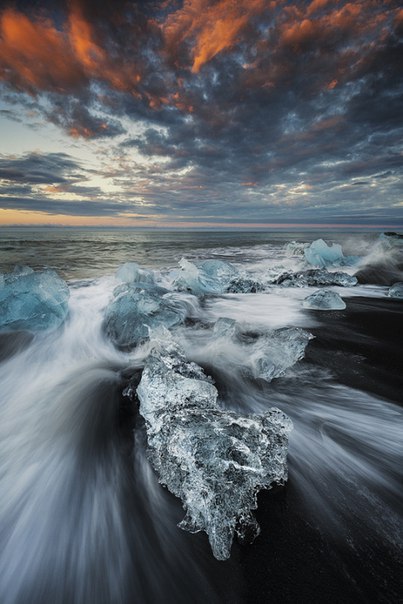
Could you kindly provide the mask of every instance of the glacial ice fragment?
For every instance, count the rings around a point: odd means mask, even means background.
[[[181,300],[177,295],[157,286],[148,283],[140,284],[133,283],[120,286],[114,292],[115,297],[106,309],[102,328],[115,345],[122,349],[129,349],[134,347],[143,340],[147,339],[150,327],[164,326],[169,328],[184,322],[189,308],[186,300]]]
[[[120,281],[127,283],[154,283],[155,281],[153,272],[146,269],[142,269],[137,263],[133,262],[127,262],[119,267],[116,273],[116,278]]]
[[[176,279],[174,284],[176,288],[182,291],[189,291],[194,294],[198,295],[211,294],[220,294],[226,291],[232,278],[236,277],[237,271],[230,263],[219,260],[207,260],[197,265],[183,258],[179,263],[182,270],[178,278]]]
[[[232,319],[224,317],[220,317],[215,323],[213,327],[213,334],[216,338],[227,337],[231,337],[229,338],[235,337],[238,333],[238,327],[236,321]]]
[[[337,244],[328,245],[323,239],[318,239],[311,243],[309,246],[304,249],[304,255],[307,262],[313,266],[322,268],[327,267],[335,267],[354,264],[358,259],[358,257],[352,256],[344,256],[341,245]]]
[[[276,284],[288,287],[327,286],[335,285],[339,286],[350,287],[357,284],[357,278],[342,271],[330,272],[325,269],[309,269],[309,270],[292,273],[285,273],[279,276],[276,280]]]
[[[286,371],[304,357],[306,348],[309,342],[314,336],[305,330],[298,328],[283,328],[269,331],[259,335],[243,332],[240,325],[230,318],[219,318],[213,328],[211,340],[207,341],[205,351],[201,351],[200,359],[204,358],[225,373],[240,374],[248,378],[258,378],[269,382],[284,375]]]
[[[346,308],[346,304],[340,296],[340,295],[335,292],[329,290],[323,289],[315,292],[303,300],[303,304],[304,308],[326,311],[324,310],[342,310]]]
[[[69,287],[53,270],[47,270],[35,272],[30,267],[16,267],[12,273],[0,275],[0,330],[26,330],[30,331],[53,330],[59,327],[64,321],[68,313]]]
[[[309,341],[313,338],[312,334],[299,328],[290,327],[292,328],[282,328],[263,335],[254,344],[250,346],[249,358],[248,362],[251,368],[253,377],[262,379],[269,382],[274,379],[283,376],[285,372],[303,358]]]
[[[242,537],[251,532],[256,536],[260,530],[250,511],[257,508],[257,492],[263,488],[270,488],[273,483],[284,484],[287,478],[286,459],[289,433],[292,428],[291,420],[278,409],[272,408],[261,416],[241,416],[237,413],[223,410],[217,406],[217,389],[197,364],[188,362],[180,349],[164,330],[153,342],[153,347],[147,360],[137,392],[140,403],[140,412],[146,421],[149,458],[161,483],[182,500],[186,514],[179,526],[192,533],[203,530],[207,533],[214,556],[221,561],[229,557],[235,531]]]
[[[389,288],[388,292],[388,296],[390,297],[402,299],[403,297],[403,282],[397,282]]]

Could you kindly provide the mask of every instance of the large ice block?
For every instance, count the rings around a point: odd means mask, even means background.
[[[28,267],[16,267],[12,273],[0,275],[0,330],[26,330],[31,331],[52,330],[58,328],[65,320],[68,313],[69,287],[53,270],[35,271]]]
[[[153,272],[146,269],[142,269],[137,263],[133,262],[127,262],[120,266],[116,273],[116,279],[125,283],[154,283],[155,280]]]
[[[350,257],[345,257],[343,253],[341,245],[337,244],[328,245],[323,239],[319,239],[312,242],[309,246],[304,249],[304,255],[307,262],[311,265],[317,267],[331,267],[329,266],[337,267],[352,263],[357,259]]]
[[[150,283],[138,284],[132,284],[121,285],[114,291],[114,298],[106,309],[103,324],[103,330],[117,347],[124,349],[134,348],[137,344],[148,338],[149,328],[163,326],[170,328],[183,322],[186,318],[189,307],[186,300],[181,300],[178,296]]]
[[[226,291],[231,281],[237,274],[237,270],[229,263],[219,260],[207,260],[196,265],[183,257],[179,263],[182,270],[174,284],[176,288],[182,291],[189,291],[194,294],[198,295],[213,294],[220,294]]]
[[[191,532],[206,531],[214,556],[221,561],[229,557],[235,531],[241,539],[258,534],[259,528],[251,512],[257,505],[257,492],[263,488],[270,488],[273,483],[284,484],[287,478],[286,459],[289,433],[292,428],[291,420],[277,408],[271,408],[262,416],[242,416],[237,413],[223,410],[217,403],[218,393],[211,380],[197,364],[188,362],[183,353],[165,331],[154,334],[152,351],[147,359],[137,393],[140,404],[140,412],[145,419],[150,460],[161,483],[182,500],[186,514],[179,526]]]

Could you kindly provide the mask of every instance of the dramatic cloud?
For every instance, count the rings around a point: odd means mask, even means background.
[[[355,2],[320,0],[293,3],[283,0],[163,0],[150,2],[77,0],[38,3],[27,0],[5,6],[0,13],[0,77],[6,102],[1,115],[22,121],[10,104],[10,99],[39,113],[43,119],[61,128],[77,146],[93,139],[93,151],[99,159],[98,185],[92,181],[74,192],[96,217],[96,206],[107,202],[108,211],[115,205],[117,215],[126,207],[136,207],[136,213],[157,217],[160,223],[174,218],[187,222],[313,222],[319,217],[324,222],[358,221],[361,211],[365,221],[399,222],[403,205],[401,179],[403,170],[402,121],[403,81],[401,65],[403,54],[403,12],[399,2],[367,0]],[[73,166],[63,168],[49,155],[43,155],[42,162],[56,162],[44,171],[57,184]],[[2,159],[0,170],[18,171],[18,162],[33,162],[30,158]],[[29,171],[13,183],[28,183]],[[78,161],[61,155],[60,161]],[[7,188],[12,184],[1,174]]]
[[[33,153],[26,156],[17,158],[13,157],[9,158],[0,157],[0,179],[6,181],[31,184],[49,184],[75,182],[81,179],[79,165],[64,153],[56,153],[47,155],[43,155],[38,153]]]

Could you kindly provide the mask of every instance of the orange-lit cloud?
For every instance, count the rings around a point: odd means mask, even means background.
[[[140,75],[133,63],[126,64],[126,61],[115,61],[111,59],[109,54],[95,39],[92,25],[85,19],[80,10],[76,7],[71,12],[69,18],[68,36],[70,44],[77,60],[82,67],[89,78],[100,79],[106,81],[112,88],[123,91],[133,91],[141,79]]]
[[[64,92],[74,89],[82,80],[84,76],[82,68],[75,58],[67,37],[63,32],[57,30],[49,20],[32,21],[26,16],[14,10],[10,9],[4,11],[0,16],[0,79],[7,80],[17,88],[31,92],[37,89]]]
[[[214,4],[206,0],[185,0],[183,7],[170,15],[162,26],[163,31],[168,48],[175,51],[182,43],[188,40],[193,40],[192,56],[193,60],[191,72],[198,73],[202,66],[224,50],[228,49],[238,42],[238,36],[253,16],[263,11],[268,5],[265,0],[220,0]]]
[[[312,0],[312,1],[309,5],[306,12],[308,16],[324,8],[329,2],[329,0]]]
[[[141,78],[139,72],[132,62],[128,64],[112,60],[107,51],[95,39],[92,27],[84,18],[78,9],[74,8],[70,13],[68,21],[62,29],[57,29],[50,20],[41,18],[30,19],[25,15],[13,9],[4,10],[0,15],[0,79],[6,80],[17,88],[32,93],[38,91],[72,92],[77,87],[87,85],[91,79],[101,79],[117,90],[133,91]]]

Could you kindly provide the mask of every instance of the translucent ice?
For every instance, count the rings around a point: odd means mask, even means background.
[[[237,274],[237,270],[229,263],[219,260],[207,260],[197,265],[183,258],[179,263],[182,270],[174,285],[181,291],[189,291],[196,295],[213,294],[220,294],[225,292],[230,283],[231,279]]]
[[[213,329],[213,334],[216,338],[227,337],[231,338],[236,336],[239,333],[237,324],[235,320],[233,319],[221,317],[215,323]]]
[[[403,282],[397,282],[389,288],[388,292],[388,296],[395,298],[403,298]]]
[[[357,278],[342,271],[330,272],[325,269],[309,269],[309,270],[292,273],[284,273],[277,278],[276,283],[285,286],[303,287],[310,286],[329,286],[334,285],[348,287],[353,286],[357,284]]]
[[[242,329],[240,324],[229,318],[219,318],[215,324],[209,339],[203,332],[202,339],[202,345],[197,349],[188,348],[196,361],[202,363],[213,364],[216,369],[224,374],[252,378],[258,378],[269,382],[284,375],[286,371],[303,358],[309,341],[313,338],[312,334],[299,328],[283,328],[259,334]]]
[[[299,328],[292,327],[275,330],[260,337],[254,344],[250,346],[249,358],[248,362],[252,370],[253,377],[263,379],[269,382],[273,379],[283,376],[286,371],[304,357],[306,347],[308,343],[313,337],[310,333]]]
[[[349,263],[348,259],[345,258],[343,254],[341,245],[337,244],[333,244],[329,247],[323,239],[319,239],[312,242],[310,246],[304,249],[304,253],[306,261],[313,266],[318,267],[337,266],[341,266]]]
[[[320,310],[342,310],[346,308],[346,305],[342,298],[335,292],[326,289],[322,289],[315,292],[303,300],[303,306],[306,308]]]
[[[201,270],[215,280],[218,280],[224,283],[228,283],[237,273],[236,268],[232,264],[225,262],[221,260],[210,259],[202,262],[200,266]]]
[[[263,488],[270,488],[273,483],[282,484],[287,480],[286,459],[289,433],[292,428],[290,418],[274,407],[262,416],[241,416],[236,413],[222,410],[217,404],[217,389],[198,365],[188,362],[181,351],[172,340],[168,339],[165,332],[161,339],[154,341],[152,350],[147,360],[137,392],[141,414],[145,417],[150,460],[161,483],[182,500],[186,514],[179,526],[191,532],[206,531],[215,558],[222,560],[228,559],[235,531],[243,540],[248,536],[255,537],[260,530],[250,511],[257,508],[257,492]]]
[[[145,269],[141,269],[137,263],[133,262],[127,262],[119,267],[116,273],[116,278],[120,281],[127,283],[154,283],[154,274],[150,271]]]
[[[56,329],[63,323],[68,313],[69,287],[54,271],[50,270],[35,272],[28,267],[17,267],[12,273],[0,275],[0,330],[25,330],[32,331]]]
[[[149,328],[162,325],[169,328],[182,323],[186,318],[189,308],[187,301],[180,299],[177,295],[157,286],[145,283],[147,284],[129,284],[118,287],[114,292],[115,296],[113,300],[106,309],[103,324],[103,328],[114,344],[123,349],[131,349],[148,337]]]

